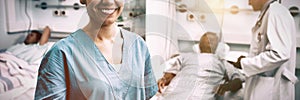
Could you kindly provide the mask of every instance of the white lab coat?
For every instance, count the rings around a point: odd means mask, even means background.
[[[244,96],[245,100],[294,100],[295,94],[295,89],[294,85],[297,81],[297,77],[295,76],[296,56],[296,32],[295,23],[292,17],[287,9],[283,6],[277,2],[273,2],[270,6],[265,15],[259,28],[255,27],[253,29],[252,40],[250,50],[249,57],[242,59],[241,62],[242,69],[245,73],[247,77],[245,85],[245,92]],[[262,35],[257,35],[260,33]]]

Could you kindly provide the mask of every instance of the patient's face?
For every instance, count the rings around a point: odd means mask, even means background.
[[[38,34],[40,33],[31,32],[33,33],[28,34],[24,42],[26,44],[33,44],[38,42],[39,40]]]

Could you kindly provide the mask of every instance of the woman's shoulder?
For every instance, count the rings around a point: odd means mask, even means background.
[[[124,29],[121,29],[122,34],[124,38],[124,41],[128,42],[126,43],[134,44],[139,45],[137,44],[144,45],[146,44],[143,38],[137,34],[133,32],[128,31]]]
[[[144,40],[140,37],[142,36],[140,36],[136,33],[130,31],[120,28],[120,29],[122,33],[123,37],[128,38],[130,39],[128,40],[134,40],[138,39],[139,40]]]
[[[76,34],[77,30],[76,32],[72,33],[68,36],[64,38],[63,38],[60,40],[54,43],[51,49],[52,50],[59,50],[57,51],[66,50],[68,48],[70,48],[74,46],[76,46],[75,40],[74,40],[72,35],[75,34]]]
[[[68,37],[62,39],[56,42],[52,47],[53,48],[62,49],[68,46],[73,43],[72,37],[71,39],[69,35]]]
[[[76,45],[75,39],[73,38],[82,38],[84,35],[83,31],[80,29],[78,29],[78,30],[72,33],[71,33],[66,37],[60,40],[55,43],[55,46],[60,47],[67,47],[72,45]]]

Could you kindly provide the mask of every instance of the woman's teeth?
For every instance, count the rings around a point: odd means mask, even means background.
[[[111,14],[116,10],[114,9],[102,9],[101,11],[106,14]]]

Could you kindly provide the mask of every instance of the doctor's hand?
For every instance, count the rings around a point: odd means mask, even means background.
[[[168,85],[169,85],[169,84],[171,81],[175,76],[175,74],[171,73],[165,73],[163,77],[158,80],[157,84],[159,89],[158,92],[161,93],[162,93],[163,88]]]
[[[220,96],[224,95],[226,91],[236,92],[240,89],[242,88],[242,83],[243,83],[240,79],[236,78],[236,79],[231,80],[223,84],[221,84],[218,86],[216,88],[214,92],[216,94]]]
[[[226,61],[228,62],[234,66],[235,68],[242,69],[241,66],[241,59],[246,57],[244,56],[240,56],[236,62],[230,61]]]

